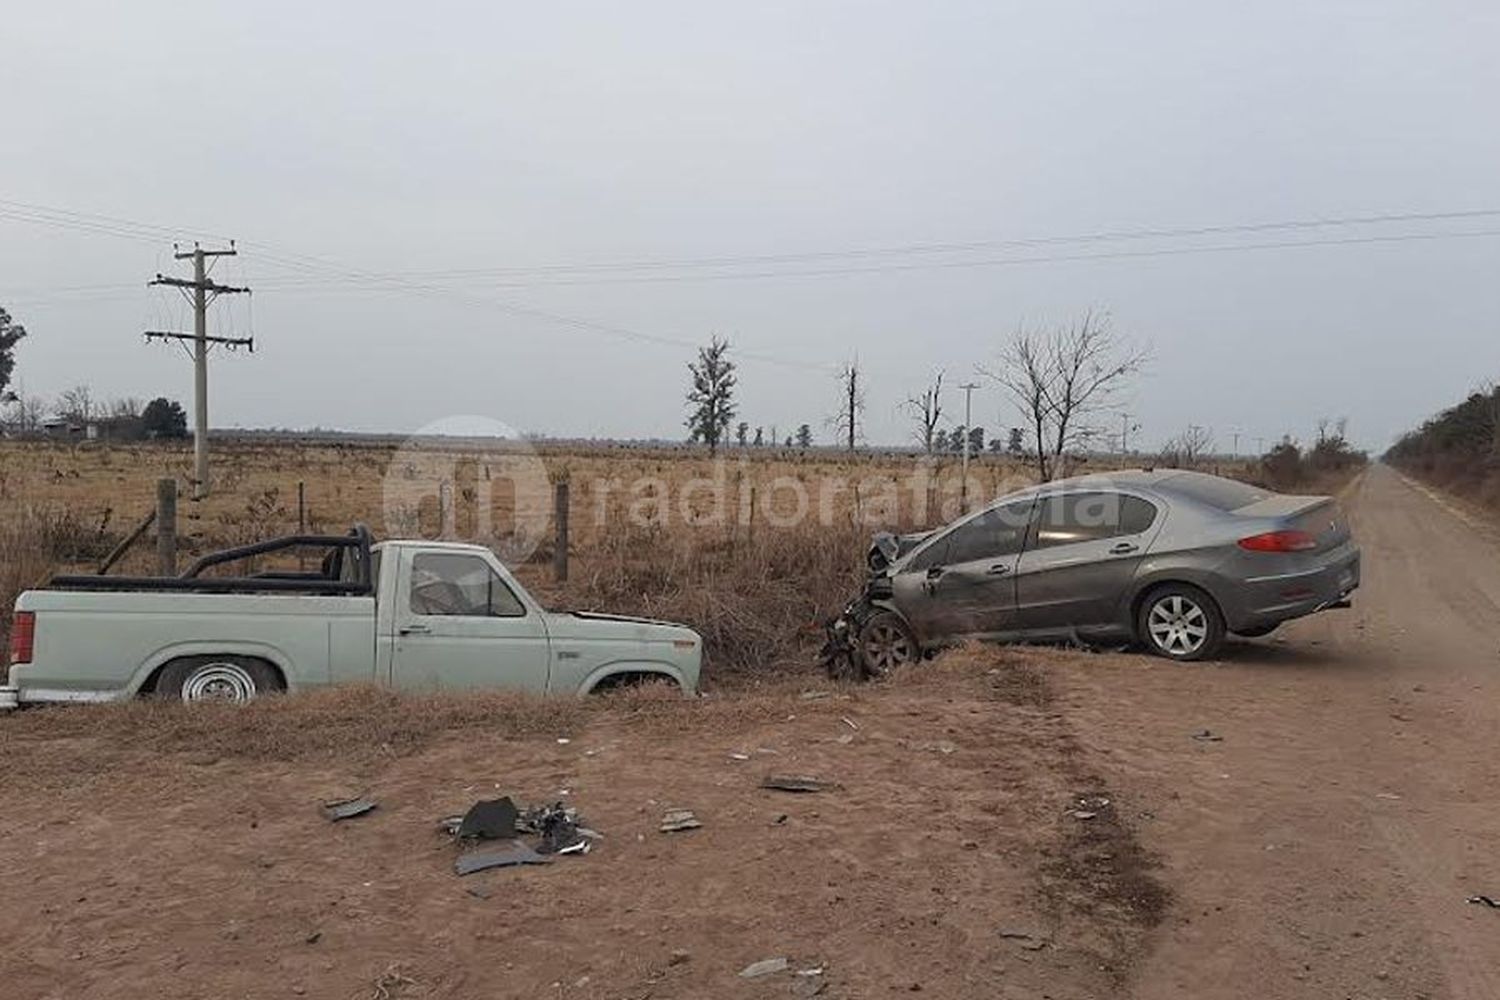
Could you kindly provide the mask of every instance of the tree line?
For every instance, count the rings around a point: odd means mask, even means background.
[[[28,335],[25,327],[15,321],[6,309],[0,306],[0,427],[12,434],[36,434],[42,432],[54,419],[81,431],[90,424],[105,423],[113,425],[126,435],[156,438],[187,438],[186,412],[179,403],[163,396],[145,402],[135,397],[114,398],[104,401],[97,400],[88,384],[81,384],[63,391],[52,401],[13,389],[16,347]]]
[[[1009,427],[1003,435],[989,438],[983,426],[944,425],[944,370],[936,370],[919,392],[905,399],[902,406],[913,422],[913,438],[926,454],[1001,452],[1029,460],[1043,481],[1059,476],[1071,457],[1107,434],[1100,418],[1116,409],[1121,394],[1148,363],[1149,353],[1115,336],[1106,317],[1089,311],[1075,323],[1061,327],[1018,331],[991,365],[975,366],[975,374],[1003,390],[1015,405],[1026,426]],[[688,441],[707,445],[711,453],[728,444],[732,425],[735,443],[742,447],[782,444],[806,448],[813,444],[812,426],[805,422],[781,442],[773,425],[768,438],[764,427],[736,421],[738,376],[729,341],[715,335],[688,365],[690,386],[686,395]],[[825,422],[838,445],[853,453],[861,440],[867,386],[858,360],[842,366],[836,377],[836,408]]]

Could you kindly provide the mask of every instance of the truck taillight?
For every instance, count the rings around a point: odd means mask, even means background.
[[[9,647],[9,664],[29,664],[33,657],[35,633],[35,612],[19,611],[13,615],[11,627]]]
[[[1243,549],[1260,552],[1296,552],[1316,549],[1318,544],[1315,536],[1305,531],[1293,529],[1268,532],[1240,539],[1237,544]]]

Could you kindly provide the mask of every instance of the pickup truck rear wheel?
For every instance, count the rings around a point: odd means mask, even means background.
[[[155,689],[158,696],[186,702],[218,701],[236,703],[248,702],[261,695],[282,689],[276,671],[265,662],[248,657],[226,656],[202,656],[180,659],[167,664],[158,676]]]

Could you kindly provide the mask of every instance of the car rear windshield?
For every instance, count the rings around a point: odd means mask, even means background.
[[[1240,482],[1201,473],[1181,472],[1169,477],[1163,481],[1163,486],[1188,498],[1223,511],[1233,511],[1257,502],[1272,495],[1269,491]]]

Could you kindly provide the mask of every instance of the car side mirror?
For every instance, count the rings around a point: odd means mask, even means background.
[[[936,565],[929,568],[926,572],[926,578],[929,580],[934,580],[942,576],[945,570],[943,566]]]

